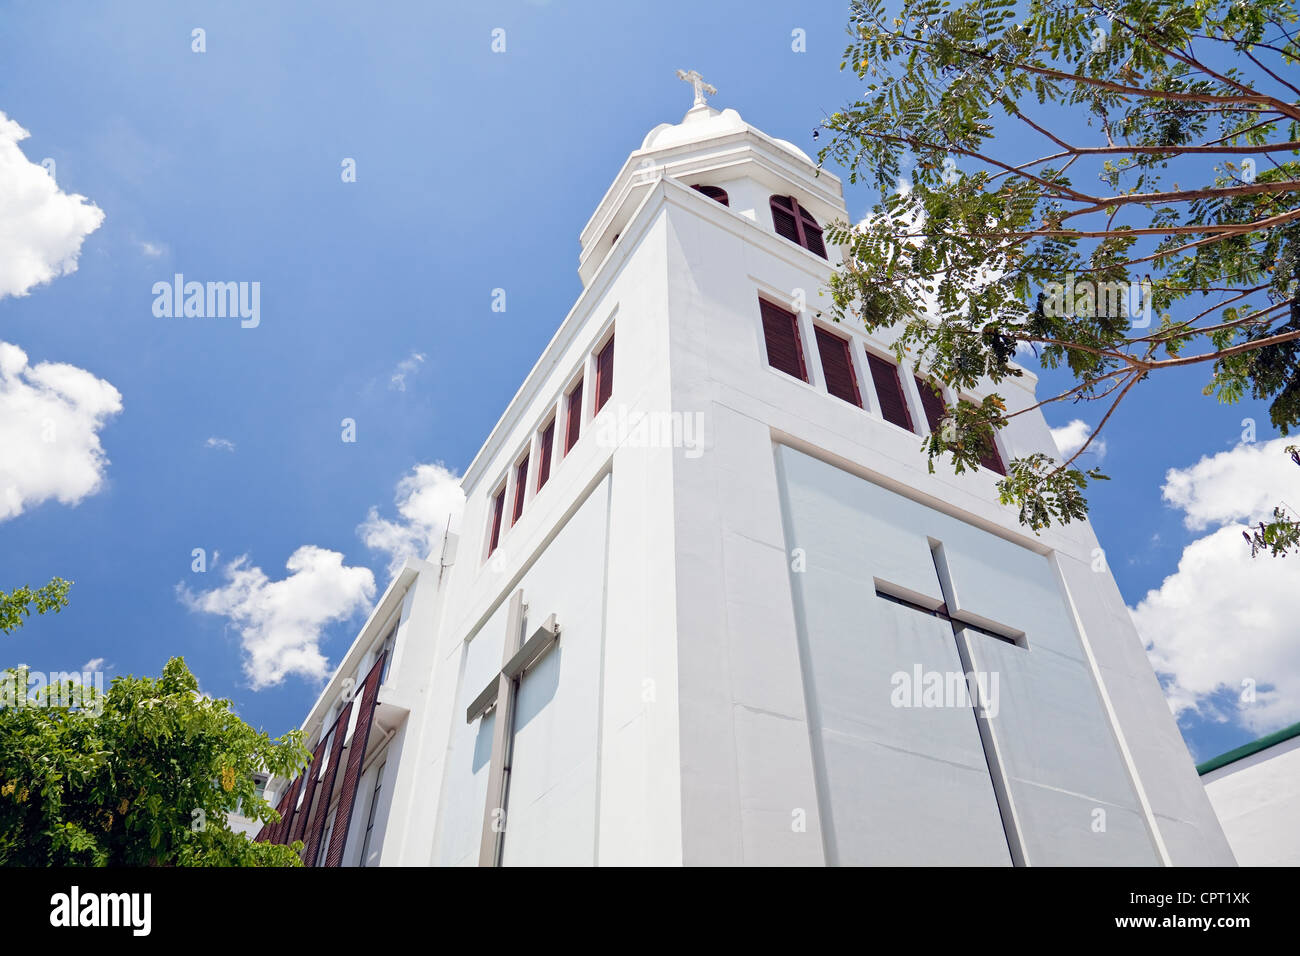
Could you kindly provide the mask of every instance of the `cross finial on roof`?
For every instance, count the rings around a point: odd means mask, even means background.
[[[684,71],[679,69],[676,76],[683,81],[692,84],[694,91],[694,106],[706,106],[705,95],[715,95],[717,92],[716,88],[704,81],[703,77],[696,70]]]

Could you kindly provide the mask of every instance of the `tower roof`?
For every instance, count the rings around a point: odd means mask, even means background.
[[[744,121],[736,110],[729,108],[720,111],[702,104],[691,108],[679,124],[662,123],[653,128],[642,141],[641,151],[666,149],[683,145],[700,143],[709,140],[748,131],[779,146],[810,165],[815,165],[814,161],[804,152],[790,142],[772,137]]]

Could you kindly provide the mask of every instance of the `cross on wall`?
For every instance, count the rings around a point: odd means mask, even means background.
[[[929,538],[932,557],[943,601],[935,608],[913,599],[909,590],[876,577],[875,584],[877,597],[943,620],[951,626],[958,655],[964,674],[975,674],[964,632],[970,631],[1022,648],[1027,646],[1024,632],[960,609],[955,595],[950,570],[941,542]],[[1009,783],[989,720],[982,682],[974,680],[969,682],[972,689],[972,704],[983,750],[1013,864],[1017,866],[1026,865],[1026,857],[1015,810],[1009,789]]]
[[[515,709],[520,685],[526,673],[552,649],[559,640],[560,631],[554,613],[525,641],[521,639],[528,608],[523,599],[523,589],[516,589],[510,600],[501,667],[467,709],[467,724],[495,712],[487,794],[478,866],[500,866],[504,841],[510,774],[513,754]]]

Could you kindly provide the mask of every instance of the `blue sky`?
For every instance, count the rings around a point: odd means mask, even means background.
[[[256,690],[245,673],[237,620],[196,610],[179,596],[227,588],[233,559],[265,573],[252,592],[284,577],[289,557],[308,544],[374,576],[374,594],[385,587],[390,553],[367,545],[358,530],[371,512],[399,528],[398,483],[422,462],[464,469],[579,292],[577,235],[619,167],[654,124],[679,121],[691,98],[673,71],[695,67],[720,89],[714,105],[734,107],[750,122],[813,153],[812,128],[855,93],[855,78],[839,73],[846,9],[842,4],[763,3],[199,4],[133,2],[125,5],[0,3],[0,111],[32,134],[19,145],[30,162],[54,159],[58,186],[103,210],[104,223],[86,237],[74,272],[0,300],[0,340],[22,348],[30,363],[67,363],[113,385],[122,402],[97,431],[108,461],[101,487],[72,504],[38,501],[0,523],[0,589],[61,575],[75,581],[70,608],[5,639],[6,657],[39,670],[70,670],[99,657],[113,674],[158,672],[168,655],[183,654],[207,692],[232,698],[246,720],[276,734],[298,724],[320,685],[297,674]],[[1134,606],[1176,570],[1185,549],[1225,523],[1220,506],[1199,529],[1161,498],[1166,472],[1236,447],[1247,415],[1256,418],[1259,443],[1274,437],[1262,404],[1221,407],[1200,395],[1204,372],[1190,370],[1149,381],[1107,428],[1104,466],[1114,479],[1092,490],[1093,521],[1127,602]],[[242,329],[237,319],[157,318],[152,287],[179,272],[193,280],[260,282],[260,326]],[[1202,714],[1185,713],[1181,726],[1200,759],[1255,737],[1295,711],[1294,697],[1276,704],[1262,722],[1202,693]],[[319,651],[335,663],[365,615],[323,623]],[[1277,646],[1248,660],[1261,686],[1284,685],[1268,669],[1300,663]],[[1096,420],[1090,407],[1049,409],[1050,424]],[[364,604],[364,580],[350,575],[344,612]],[[849,190],[850,213],[862,216],[874,196],[860,186]],[[204,575],[191,571],[192,549],[204,548],[212,565]],[[791,52],[791,30],[806,31],[807,53]],[[505,53],[490,51],[492,29],[505,29]],[[357,441],[341,441],[342,419],[356,420]],[[1226,660],[1222,678],[1235,684],[1242,660]],[[490,310],[494,288],[506,289],[507,311]],[[341,181],[343,159],[356,160],[356,183]],[[192,52],[192,29],[205,30],[206,53]]]

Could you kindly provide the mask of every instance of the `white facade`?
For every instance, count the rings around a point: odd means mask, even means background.
[[[1204,767],[1201,779],[1238,863],[1243,866],[1300,866],[1300,724],[1296,724],[1244,748],[1239,757],[1236,750]]]
[[[883,420],[866,355],[888,356],[889,343],[844,325],[863,409],[828,394],[814,331],[831,263],[775,233],[769,196],[792,196],[822,224],[846,218],[840,182],[796,148],[749,128],[734,111],[694,107],[682,124],[658,126],[627,162],[581,235],[584,291],[465,474],[462,531],[426,562],[411,562],[392,584],[304,725],[313,747],[345,689],[359,686],[385,637],[396,628],[342,862],[367,864],[472,865],[481,860],[497,710],[467,721],[473,703],[502,666],[511,596],[523,589],[525,638],[554,614],[560,640],[517,680],[501,864],[1232,864],[1231,854],[1089,525],[1080,522],[1032,536],[996,498],[994,473],[929,473],[921,447],[926,421],[910,370],[900,370],[915,433]],[[768,366],[759,298],[797,312],[808,383]],[[1056,448],[1040,413],[1016,417],[999,437],[1003,459]],[[966,700],[929,697],[921,688],[971,671],[986,678],[983,717]],[[595,415],[596,355],[614,334],[613,394]],[[566,395],[583,380],[582,434],[565,455]],[[1033,375],[1000,386],[1012,409],[1033,405]],[[549,481],[537,488],[542,435],[557,421]],[[522,515],[512,523],[519,463],[528,456]],[[491,552],[494,500],[505,489],[499,546]],[[976,631],[925,613],[941,605]],[[690,187],[725,188],[728,207]]]

